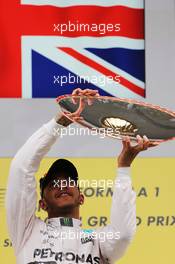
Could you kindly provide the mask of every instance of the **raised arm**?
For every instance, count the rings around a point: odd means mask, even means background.
[[[54,133],[54,131],[58,131],[61,126],[57,123],[55,119],[52,119],[51,121],[44,125],[31,136],[23,146],[17,153],[12,161],[8,180],[6,198],[6,204],[7,222],[10,236],[14,248],[16,253],[18,252],[25,242],[24,239],[30,235],[34,223],[37,198],[36,189],[36,181],[34,176],[37,171],[41,161],[45,154],[49,151],[51,147],[55,142],[58,136],[58,133]]]
[[[136,197],[135,193],[132,189],[130,174],[130,168],[118,168],[118,175],[115,180],[113,193],[111,210],[110,221],[109,225],[99,229],[98,233],[102,232],[104,234],[99,235],[100,250],[102,257],[106,263],[112,263],[122,257],[131,241],[135,233],[136,229],[136,216],[135,197]]]
[[[11,240],[16,254],[20,251],[24,244],[26,239],[30,236],[34,223],[36,217],[35,215],[37,196],[36,189],[36,185],[35,174],[39,167],[40,163],[42,159],[47,153],[55,142],[59,134],[60,130],[62,126],[67,126],[74,121],[78,121],[82,119],[80,116],[82,110],[83,110],[85,103],[84,101],[80,99],[80,103],[78,108],[76,112],[67,114],[67,118],[63,113],[63,115],[59,113],[56,117],[46,124],[44,125],[31,136],[24,145],[18,152],[13,159],[11,164],[7,187],[6,199],[6,203],[7,223]],[[73,95],[83,95],[98,96],[97,91],[86,89],[84,90],[78,89],[73,90]]]
[[[103,232],[105,235],[105,239],[99,239],[100,249],[101,255],[105,262],[113,263],[114,262],[123,256],[135,233],[136,229],[136,205],[135,203],[136,195],[132,188],[132,185],[130,173],[130,166],[132,162],[139,152],[145,150],[150,147],[158,145],[151,142],[145,136],[142,138],[139,136],[137,136],[138,145],[132,146],[130,141],[128,137],[127,137],[122,141],[123,145],[122,151],[118,158],[118,175],[115,181],[113,194],[110,220],[110,224],[103,228],[99,229],[98,233],[99,232]]]

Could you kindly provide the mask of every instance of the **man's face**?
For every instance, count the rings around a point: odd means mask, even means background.
[[[49,183],[45,188],[43,194],[43,198],[49,210],[56,212],[60,211],[69,210],[73,208],[74,207],[78,207],[82,201],[83,200],[82,195],[79,190],[75,183],[72,179],[65,176],[57,176],[59,177],[55,177],[55,179],[49,182]]]

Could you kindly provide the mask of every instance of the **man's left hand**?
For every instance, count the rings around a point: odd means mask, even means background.
[[[154,147],[160,144],[157,142],[152,142],[145,136],[143,136],[143,139],[141,136],[137,135],[136,140],[137,138],[137,144],[133,146],[132,145],[129,137],[128,136],[124,138],[123,138],[122,142],[123,148],[118,158],[118,167],[129,167],[137,155],[142,151],[144,151],[151,147]]]

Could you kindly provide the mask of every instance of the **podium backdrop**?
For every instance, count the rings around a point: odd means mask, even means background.
[[[174,263],[174,242],[175,236],[174,232],[175,226],[175,212],[174,208],[175,194],[175,171],[174,166],[175,162],[175,158],[138,158],[133,165],[132,170],[132,174],[133,186],[137,194],[137,230],[136,235],[126,254],[118,263],[125,264],[129,264],[138,263],[142,264],[155,263],[163,264],[168,263]],[[95,188],[91,188],[87,186],[82,191],[85,196],[85,202],[81,210],[81,215],[84,228],[88,228],[93,229],[101,225],[109,223],[109,218],[112,192],[109,188],[105,189],[101,192]],[[103,179],[114,179],[116,172],[116,159],[110,158],[73,158],[69,159],[74,163],[78,170],[80,179],[98,180]],[[9,168],[11,159],[5,158],[0,160],[1,175],[0,176],[0,260],[4,263],[8,263],[15,264],[15,258],[8,234],[6,223],[4,203],[4,196]],[[50,165],[55,159],[51,158],[46,158],[41,163],[40,169],[36,176],[38,180],[47,170]],[[44,212],[38,211],[38,205],[36,214],[44,220],[46,216]]]

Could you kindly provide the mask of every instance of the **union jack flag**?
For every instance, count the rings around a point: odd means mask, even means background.
[[[5,0],[1,0],[0,6],[2,11],[1,22],[1,62],[0,66],[1,82],[0,97],[19,98],[50,98],[69,93],[76,87],[98,89],[101,95],[110,95],[119,97],[134,98],[140,99],[145,97],[145,66],[144,43],[144,0],[50,0],[21,0],[21,2],[14,0],[10,4]],[[82,25],[85,30],[79,30]]]

